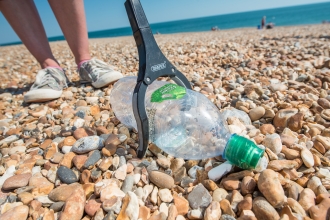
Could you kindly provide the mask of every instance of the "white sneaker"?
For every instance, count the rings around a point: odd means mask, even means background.
[[[34,83],[30,89],[24,96],[24,101],[28,103],[33,102],[43,102],[47,101],[61,97],[63,89],[63,88],[67,87],[67,79],[65,74],[64,71],[58,68],[49,67],[39,71],[37,74],[35,83]]]
[[[78,71],[80,76],[81,82],[82,83],[87,83],[87,82],[91,83],[93,87],[98,88],[100,88],[108,85],[118,80],[124,76],[119,72],[112,69],[109,65],[104,62],[97,59],[92,59],[87,61],[82,64],[81,65]]]

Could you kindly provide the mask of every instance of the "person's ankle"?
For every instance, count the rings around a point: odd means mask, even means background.
[[[40,62],[40,65],[42,69],[44,69],[50,67],[54,68],[58,68],[62,70],[64,69],[60,67],[59,63],[55,60],[51,59],[48,59],[42,62]]]
[[[82,64],[90,60],[91,59],[86,59],[82,60],[77,64],[78,70],[79,70]]]

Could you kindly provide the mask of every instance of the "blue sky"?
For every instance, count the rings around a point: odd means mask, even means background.
[[[160,22],[216,15],[247,11],[290,6],[323,2],[329,2],[329,0],[274,0],[270,1],[260,0],[140,0],[150,23],[156,23]],[[116,28],[129,26],[129,24],[124,6],[125,0],[84,0],[88,30],[92,31]],[[46,30],[47,36],[49,37],[63,35],[50,8],[47,0],[35,0],[35,2]],[[0,44],[18,41],[20,40],[11,28],[1,13],[0,14]]]

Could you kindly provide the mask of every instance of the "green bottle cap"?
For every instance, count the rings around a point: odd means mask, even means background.
[[[248,139],[243,137],[236,134],[233,134],[229,140],[226,146],[224,154],[225,159],[226,159],[231,163],[243,169],[254,169],[263,155],[265,150],[258,147],[255,143]]]

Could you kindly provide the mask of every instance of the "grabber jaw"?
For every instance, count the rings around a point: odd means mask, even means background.
[[[145,106],[145,95],[148,86],[159,77],[169,77],[176,83],[181,86],[191,89],[191,85],[185,76],[173,66],[170,62],[164,55],[158,46],[155,40],[144,12],[141,4],[139,0],[126,0],[125,6],[138,50],[139,58],[139,68],[137,80],[137,83],[134,90],[133,95],[132,103],[134,115],[137,124],[139,140],[139,146],[137,150],[137,155],[139,158],[143,158],[148,148],[149,140],[149,124]]]

